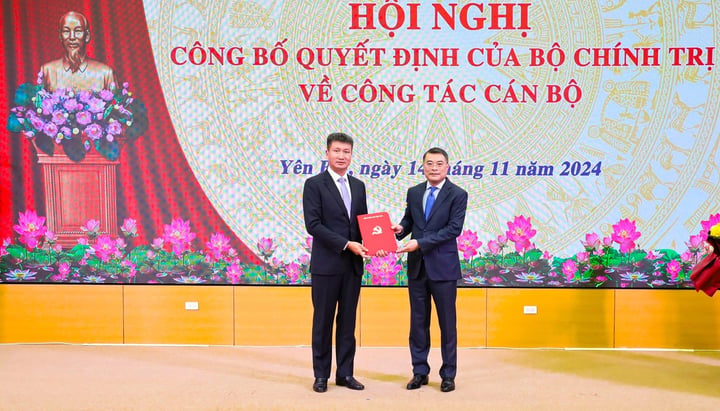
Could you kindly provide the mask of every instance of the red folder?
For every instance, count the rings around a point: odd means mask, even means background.
[[[367,254],[372,256],[376,255],[377,251],[382,250],[393,253],[397,251],[397,243],[394,232],[391,227],[392,226],[390,218],[387,212],[379,212],[370,214],[358,215],[359,228],[362,236],[363,244],[368,250]]]

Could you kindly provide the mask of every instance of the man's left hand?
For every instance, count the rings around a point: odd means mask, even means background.
[[[349,243],[348,241],[347,249],[354,253],[354,254],[364,257],[362,258],[367,258],[366,252],[367,254],[368,249],[358,242],[350,241]]]

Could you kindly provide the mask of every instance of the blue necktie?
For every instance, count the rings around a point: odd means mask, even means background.
[[[427,197],[425,207],[425,220],[427,221],[429,217],[432,208],[435,201],[435,197],[434,193],[439,189],[436,187],[431,186],[429,189],[430,191]]]
[[[341,195],[347,211],[349,218],[351,215],[351,201],[349,192],[346,184],[346,180],[344,177],[340,177],[338,180],[340,187]]]

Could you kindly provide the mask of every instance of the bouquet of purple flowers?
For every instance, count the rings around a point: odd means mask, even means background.
[[[8,131],[20,133],[33,142],[38,149],[52,157],[56,147],[61,146],[65,154],[72,160],[78,162],[85,158],[86,153],[94,147],[99,154],[110,160],[117,160],[123,143],[137,139],[146,131],[148,124],[146,108],[130,91],[128,83],[124,83],[121,88],[104,89],[97,91],[74,91],[70,89],[59,89],[51,92],[43,87],[42,73],[40,73],[36,84],[24,83],[16,91],[14,100],[15,106],[10,111],[7,125]]]

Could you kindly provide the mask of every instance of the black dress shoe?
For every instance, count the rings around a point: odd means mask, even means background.
[[[313,384],[313,391],[321,393],[327,391],[327,385],[328,379],[326,378],[315,378],[315,380]]]
[[[455,390],[455,385],[454,378],[443,378],[441,383],[440,388],[442,392],[450,392],[454,390]]]
[[[350,389],[357,390],[362,390],[365,388],[364,385],[351,376],[344,377],[336,377],[336,385],[346,387]]]
[[[428,375],[415,374],[411,380],[408,383],[406,387],[409,390],[418,389],[423,385],[427,385],[429,381]]]

